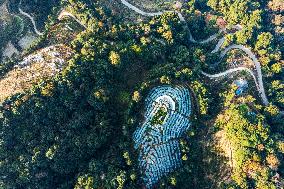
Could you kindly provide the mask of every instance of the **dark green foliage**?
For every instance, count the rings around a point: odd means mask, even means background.
[[[13,68],[16,62],[16,60],[15,60],[11,59],[13,60],[9,60],[2,62],[1,61],[0,68],[0,78],[2,77],[9,71]]]
[[[166,117],[167,113],[167,112],[166,108],[161,107],[153,117],[151,121],[150,121],[152,125],[154,125],[158,124],[162,125]]]
[[[223,167],[230,176],[230,170],[224,162],[229,161],[214,150],[211,124],[223,106],[217,91],[222,87],[210,83],[199,75],[201,68],[208,68],[208,64],[216,62],[217,56],[211,54],[208,46],[188,43],[188,32],[176,14],[170,13],[134,24],[123,24],[109,9],[102,7],[103,1],[71,0],[62,4],[72,7],[71,12],[86,25],[87,29],[79,33],[70,44],[76,55],[70,60],[67,68],[60,74],[48,81],[41,81],[29,91],[11,97],[0,106],[0,187],[7,188],[123,188],[136,189],[142,186],[136,160],[137,153],[133,149],[132,134],[141,121],[143,112],[143,99],[153,86],[165,83],[188,85],[191,90],[193,102],[192,129],[188,134],[188,141],[182,142],[184,167],[161,181],[159,188],[219,188],[224,184],[220,174]],[[230,122],[218,119],[217,129],[226,129],[229,139],[236,148],[235,152],[239,164],[247,166],[252,159],[262,166],[260,172],[263,177],[248,179],[241,174],[241,169],[234,170],[234,182],[229,184],[231,188],[271,185],[269,179],[274,172],[266,167],[266,157],[270,157],[271,162],[276,159],[270,154],[278,156],[283,148],[283,136],[276,132],[283,132],[282,117],[273,114],[274,108],[264,110],[255,106],[253,99],[245,104],[236,103],[230,93],[224,103],[224,111],[230,118]],[[256,1],[219,1],[209,0],[208,5],[228,20],[230,25],[240,23],[244,26],[244,30],[235,33],[232,41],[243,44],[252,44],[258,55],[269,58],[266,71],[272,73],[269,95],[275,105],[283,109],[283,86],[281,72],[277,73],[279,65],[271,66],[280,62],[278,55],[279,44],[275,43],[272,34],[262,30],[260,4]],[[209,10],[202,1],[188,1],[189,10],[186,16],[195,37],[203,39],[219,30],[212,23],[206,24],[204,15],[193,14],[196,9]],[[35,12],[40,20],[50,12],[53,6],[60,3],[55,1],[46,1],[22,2],[24,8],[31,5],[31,12]],[[153,119],[153,124],[161,124],[167,112],[161,108]],[[16,19],[14,24],[4,29],[11,35],[18,35],[18,30],[9,27],[18,27],[20,22]],[[0,67],[0,76],[4,75],[15,63],[9,62]],[[57,23],[56,15],[48,20],[47,30]],[[42,37],[36,49],[49,42],[48,35]],[[138,94],[139,98],[131,100],[134,91]],[[260,143],[266,146],[263,151],[258,149]],[[271,131],[264,126],[264,122],[271,126]],[[279,169],[283,174],[283,164]],[[249,113],[257,111],[255,115]]]

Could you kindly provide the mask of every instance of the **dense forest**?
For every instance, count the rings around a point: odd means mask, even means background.
[[[135,4],[135,0],[126,1],[132,5],[137,5],[142,11],[133,10],[118,0],[58,0],[46,1],[8,0],[8,7],[12,14],[19,14],[18,6],[32,15],[37,25],[28,29],[24,23],[33,24],[30,20],[24,22],[19,16],[11,16],[4,29],[0,28],[0,46],[23,36],[23,30],[34,30],[38,28],[42,32],[32,44],[19,55],[0,61],[0,145],[0,188],[15,189],[29,188],[120,189],[159,188],[196,189],[222,188],[233,189],[274,189],[283,188],[284,164],[284,84],[283,37],[284,3],[280,0],[194,0],[164,3],[160,11],[169,10],[153,16],[143,15],[143,12],[154,12],[145,8],[149,0],[144,0]],[[162,175],[158,182],[150,186],[145,181],[145,171],[141,169],[140,154],[141,149],[136,147],[133,135],[147,120],[148,95],[158,86],[184,87],[188,91],[190,103],[190,115],[183,113],[184,108],[178,112],[190,122],[188,129],[174,139],[180,150],[180,166]],[[167,112],[168,107],[161,107],[149,122],[154,128],[163,125],[171,113]],[[10,90],[6,82],[18,83],[19,74],[29,77],[24,84],[18,84]],[[61,45],[56,51],[49,54],[41,50],[47,47]],[[54,64],[61,68],[47,75],[45,68]],[[239,92],[238,80],[248,82],[248,86]],[[51,61],[52,57],[57,57],[64,54],[64,60]],[[30,56],[36,57],[42,52],[41,58],[25,58]],[[42,58],[45,66],[38,63]],[[23,62],[33,60],[25,66]],[[179,120],[171,126],[180,124]],[[179,105],[185,103],[173,101]],[[18,91],[11,94],[7,91]],[[30,77],[30,73],[38,76]],[[152,1],[158,5],[159,1]]]

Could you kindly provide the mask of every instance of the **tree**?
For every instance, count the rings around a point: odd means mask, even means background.
[[[135,102],[138,102],[141,98],[139,91],[134,91],[132,98]]]
[[[109,60],[110,60],[112,65],[119,65],[120,63],[120,57],[118,53],[114,51],[111,51],[109,56]]]
[[[269,145],[271,141],[270,136],[269,126],[265,123],[264,116],[255,113],[252,109],[257,109],[255,104],[253,103],[255,100],[248,96],[240,99],[234,95],[234,86],[232,89],[223,95],[225,102],[224,101],[225,108],[223,112],[219,114],[215,124],[220,129],[224,130],[227,140],[228,140],[232,150],[232,158],[235,163],[233,167],[233,175],[232,177],[239,188],[246,188],[251,185],[255,187],[264,187],[273,188],[274,184],[270,180],[270,176],[273,170],[279,166],[279,162],[275,155],[265,155],[266,160],[262,158],[264,154],[269,154],[271,149]],[[266,166],[267,162],[270,167]],[[251,115],[256,115],[252,117]]]
[[[88,175],[82,175],[84,176],[79,176],[76,184],[75,185],[74,189],[95,189],[93,188],[94,184],[94,180],[93,177],[92,177]]]
[[[273,37],[273,35],[269,32],[264,32],[260,34],[259,34],[257,38],[257,41],[255,45],[255,49],[258,53],[261,56],[266,54],[270,52],[271,52]]]

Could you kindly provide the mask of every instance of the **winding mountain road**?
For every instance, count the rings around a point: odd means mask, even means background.
[[[254,63],[256,70],[257,74],[257,78],[255,75],[252,70],[249,69],[245,67],[241,67],[230,69],[221,73],[217,74],[208,74],[204,72],[202,72],[203,75],[208,77],[212,79],[220,77],[223,77],[233,73],[233,72],[244,71],[248,72],[253,78],[262,99],[264,105],[268,105],[269,103],[267,96],[266,96],[262,77],[263,77],[260,63],[256,57],[249,48],[246,47],[242,45],[235,45],[235,44],[226,48],[221,52],[220,57],[220,61],[210,66],[217,66],[229,51],[233,49],[238,49],[243,51],[251,58]],[[168,11],[150,12],[146,12],[131,4],[125,0],[121,0],[122,5],[123,4],[130,9],[141,15],[149,17],[158,16],[160,16],[165,13],[173,13],[173,12],[177,13],[181,22],[185,22],[189,32],[189,38],[190,42],[194,43],[205,44],[210,42],[218,38],[219,33],[221,33],[225,31],[226,30],[221,30],[217,33],[204,40],[200,41],[194,39],[192,35],[189,27],[185,19],[181,13],[177,11]],[[69,16],[71,17],[77,22],[85,28],[87,27],[78,19],[71,13],[68,12],[64,10],[59,14],[58,19],[60,20],[65,16]],[[219,40],[215,47],[211,52],[212,53],[216,53],[220,50],[222,46],[225,41],[225,37],[224,37],[220,39]],[[239,25],[234,25],[236,26],[231,27],[238,30],[241,30],[243,26]]]
[[[175,12],[173,11],[163,11],[151,13],[145,12],[131,4],[125,0],[121,0],[121,1],[123,4],[137,13],[142,15],[144,16],[148,16],[152,17],[155,16],[159,16],[165,13],[166,12]]]
[[[230,69],[224,72],[217,74],[212,75],[204,72],[202,72],[202,74],[210,78],[215,78],[222,77],[237,71],[246,71],[252,75],[263,102],[265,106],[266,105],[270,104],[269,103],[267,96],[266,96],[262,77],[263,77],[260,63],[256,57],[249,48],[246,47],[241,45],[231,45],[222,51],[220,56],[220,60],[222,60],[227,53],[229,51],[233,49],[238,49],[244,51],[252,60],[254,62],[257,73],[257,78],[251,70],[245,67],[241,67]],[[163,11],[151,13],[145,12],[136,7],[125,0],[121,0],[122,5],[123,4],[137,13],[142,15],[145,16],[158,16],[164,14],[162,13],[171,12],[176,12],[182,22],[186,22],[185,19],[181,13],[176,11]],[[203,44],[208,43],[218,38],[218,33],[211,36],[209,38],[202,41],[198,41],[194,39],[191,33],[189,26],[186,24],[190,34],[189,39],[191,42],[196,43]],[[211,52],[211,53],[215,53],[219,51],[225,40],[225,36],[218,41],[218,42],[216,46]],[[239,30],[243,29],[241,25],[237,25],[232,27],[236,29]],[[217,65],[222,61],[220,61],[215,64]],[[220,30],[219,33],[223,31],[225,30]]]
[[[226,54],[229,51],[233,49],[238,49],[243,51],[251,58],[254,63],[257,74],[258,81],[259,87],[259,91],[263,100],[264,104],[266,105],[270,104],[269,103],[267,96],[266,97],[264,86],[262,76],[263,78],[261,67],[261,65],[257,58],[252,52],[250,49],[242,45],[232,45],[228,47],[221,53],[221,54],[222,59]]]
[[[258,90],[260,90],[260,85],[259,87],[258,81],[256,77],[253,72],[249,69],[245,67],[236,67],[238,68],[233,68],[217,74],[209,74],[202,71],[201,70],[201,74],[205,76],[210,78],[215,79],[222,77],[224,77],[231,74],[235,72],[244,71],[248,72],[253,78],[255,83]]]
[[[78,23],[86,29],[87,27],[78,19],[71,13],[66,11],[67,10],[62,10],[58,17],[58,20],[62,20],[64,16],[65,17],[68,16],[66,17],[71,17]]]
[[[137,7],[136,7],[125,0],[121,0],[121,3],[128,7],[130,9],[141,15],[149,17],[158,16],[160,16],[165,13],[177,13],[180,20],[180,21],[185,22],[186,22],[185,18],[183,16],[180,12],[176,11],[172,11],[170,10],[166,11],[152,12],[153,13],[146,12],[142,10]],[[188,25],[186,24],[187,27],[189,31],[190,37],[189,35],[189,40],[194,43],[198,43],[203,44],[210,42],[218,38],[218,33],[213,35],[208,38],[204,40],[200,41],[195,40],[192,35]],[[220,30],[221,33],[224,30]]]
[[[20,1],[18,9],[20,13],[21,14],[29,18],[31,21],[33,25],[34,31],[35,31],[37,35],[44,35],[44,33],[40,32],[37,28],[34,18],[28,13],[24,12],[20,7],[21,5],[21,1]]]
[[[225,41],[225,37],[224,37],[220,39],[215,47],[211,52],[212,53],[217,53],[218,52]]]

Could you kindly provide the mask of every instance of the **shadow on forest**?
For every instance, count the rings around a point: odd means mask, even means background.
[[[189,160],[184,164],[184,169],[181,173],[179,178],[180,182],[176,188],[195,189],[216,189],[221,188],[221,184],[230,182],[231,170],[226,163],[229,160],[221,154],[217,149],[215,145],[215,141],[213,140],[214,130],[209,126],[200,127],[196,129],[196,133],[194,137],[190,137],[189,145],[190,143]],[[187,182],[187,185],[182,184]]]

